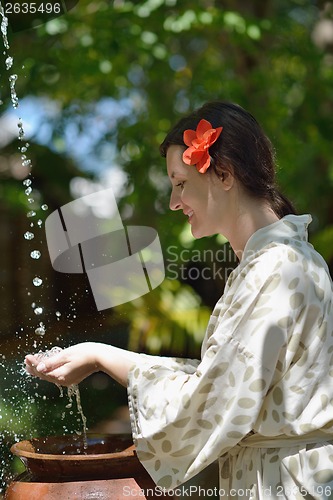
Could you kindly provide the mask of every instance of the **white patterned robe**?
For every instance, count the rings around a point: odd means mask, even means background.
[[[285,498],[290,499],[313,498],[320,499],[333,497],[333,339],[332,282],[325,262],[307,241],[307,227],[312,217],[288,215],[279,221],[257,231],[247,242],[242,260],[229,277],[223,295],[213,311],[202,346],[201,361],[136,354],[137,363],[129,373],[128,391],[132,430],[138,457],[158,486],[167,490],[173,489],[189,479],[218,458],[220,466],[220,498]]]

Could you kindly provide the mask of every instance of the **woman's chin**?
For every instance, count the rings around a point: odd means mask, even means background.
[[[191,232],[193,237],[197,239],[208,236],[212,236],[210,235],[213,234],[203,228],[199,228],[192,225],[191,228]]]

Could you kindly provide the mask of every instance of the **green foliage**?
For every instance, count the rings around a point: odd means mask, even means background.
[[[317,233],[313,239],[313,244],[315,247],[324,258],[328,262],[332,261],[333,257],[333,225],[327,227],[323,230]]]
[[[200,297],[189,287],[181,284],[178,280],[165,280],[157,291],[123,306],[123,310],[132,318],[130,332],[129,348],[135,351],[139,351],[143,348],[154,354],[159,353],[171,353],[183,357],[185,352],[188,356],[198,356],[201,344],[210,315],[210,309],[202,305]]]

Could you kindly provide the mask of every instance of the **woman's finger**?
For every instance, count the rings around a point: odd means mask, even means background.
[[[38,361],[35,356],[30,354],[25,356],[25,364],[29,366],[36,366],[37,363],[38,365]]]

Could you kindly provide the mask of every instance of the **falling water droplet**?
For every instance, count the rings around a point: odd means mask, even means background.
[[[36,212],[32,210],[28,212],[27,213],[27,217],[34,217],[36,214]]]
[[[31,193],[32,191],[32,188],[29,186],[26,190],[25,188],[25,193],[28,197]]]
[[[32,183],[31,179],[26,179],[23,181],[23,185],[26,186],[30,186]]]
[[[43,308],[41,307],[36,307],[34,310],[35,314],[38,315],[42,314],[43,312]]]
[[[37,250],[35,250],[30,253],[31,258],[36,259],[36,260],[40,258],[41,256],[41,252]]]
[[[37,222],[37,225],[40,227],[42,227],[43,222],[40,218]]]
[[[33,280],[33,282],[34,286],[39,287],[43,282],[43,280],[41,278],[37,277],[36,276]]]
[[[13,58],[9,56],[8,56],[5,61],[6,67],[7,71],[8,70],[12,67],[13,63]]]
[[[43,204],[41,207],[42,210],[44,211],[48,210],[48,205],[47,204]]]
[[[24,234],[24,238],[28,240],[32,240],[34,238],[34,234],[32,232],[26,231]]]
[[[44,324],[42,322],[38,325],[40,326],[35,329],[35,332],[37,335],[44,336],[46,331]]]
[[[9,78],[10,85],[11,97],[12,104],[15,110],[17,108],[19,103],[15,88],[15,85],[18,77],[17,74],[11,74]]]
[[[27,160],[22,161],[22,164],[24,167],[31,166],[31,160],[29,159],[25,159]]]
[[[7,49],[9,49],[9,45],[7,37],[8,18],[5,16],[4,11],[4,10],[1,4],[0,5],[0,13],[2,17],[1,26],[1,30],[3,39],[4,47]]]
[[[17,125],[19,129],[18,141],[19,140],[23,140],[23,139],[25,135],[25,133],[23,127],[22,119],[20,118],[18,119],[18,123]]]

